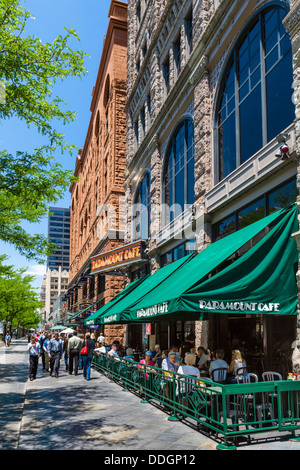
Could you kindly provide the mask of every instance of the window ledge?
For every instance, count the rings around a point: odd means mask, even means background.
[[[275,157],[276,151],[281,147],[275,138],[259,151],[225,178],[214,186],[205,196],[205,207],[208,212],[214,212],[222,206],[230,202],[241,195],[241,193],[247,191],[250,187],[258,184],[264,179],[280,169],[278,168],[286,165],[292,161],[291,159],[284,161]],[[295,146],[295,124],[293,124],[282,132],[288,135],[287,143],[291,154]]]

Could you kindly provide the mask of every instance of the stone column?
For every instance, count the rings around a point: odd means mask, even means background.
[[[195,188],[196,228],[196,247],[199,252],[211,241],[209,218],[203,209],[204,207],[204,198],[207,191],[210,187],[212,162],[211,143],[211,98],[209,80],[209,74],[207,69],[208,61],[208,57],[204,55],[199,60],[198,66],[195,69],[190,81],[194,88],[194,123],[195,145]],[[208,321],[198,321],[195,326],[196,332],[196,346],[208,347]]]
[[[297,184],[298,194],[297,201],[300,213],[300,0],[291,0],[291,8],[289,12],[283,20],[284,25],[291,38],[293,57],[294,99],[296,114],[295,124],[296,158],[298,163],[297,170]],[[296,340],[300,342],[300,259],[297,273],[298,301],[297,329]],[[295,355],[297,355],[297,351],[295,348],[293,356],[293,369],[294,373],[300,373],[300,364],[295,359]],[[298,250],[300,251],[300,231],[299,231],[292,235],[297,243]],[[299,223],[300,221],[300,215],[299,217]]]

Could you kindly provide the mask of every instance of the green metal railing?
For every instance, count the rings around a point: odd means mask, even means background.
[[[281,381],[233,384],[223,385],[204,378],[197,378],[164,371],[155,367],[142,365],[133,361],[95,354],[93,360],[94,368],[127,390],[137,393],[142,397],[142,401],[156,403],[163,407],[169,414],[169,420],[192,419],[197,425],[198,431],[209,432],[212,437],[223,436],[223,443],[218,445],[217,449],[235,449],[236,440],[240,436],[247,436],[249,440],[251,435],[263,432],[274,431],[290,431],[292,439],[298,439],[295,433],[300,427],[300,381],[285,380]]]

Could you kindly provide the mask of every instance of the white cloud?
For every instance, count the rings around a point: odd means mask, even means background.
[[[24,273],[27,275],[42,276],[45,274],[46,274],[46,267],[41,265],[32,265],[34,266],[29,266],[28,270]]]

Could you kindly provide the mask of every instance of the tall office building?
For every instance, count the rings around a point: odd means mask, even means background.
[[[63,208],[49,207],[48,232],[49,242],[56,244],[56,249],[52,254],[47,257],[47,268],[50,268],[50,270],[58,270],[60,266],[62,270],[69,270],[70,235],[70,208]]]
[[[48,230],[48,237],[50,242],[55,244],[56,247],[53,253],[47,257],[47,270],[45,290],[45,319],[47,324],[52,324],[53,321],[52,316],[53,305],[59,295],[65,292],[68,286],[69,272],[70,231],[70,208],[65,208],[49,207]]]

